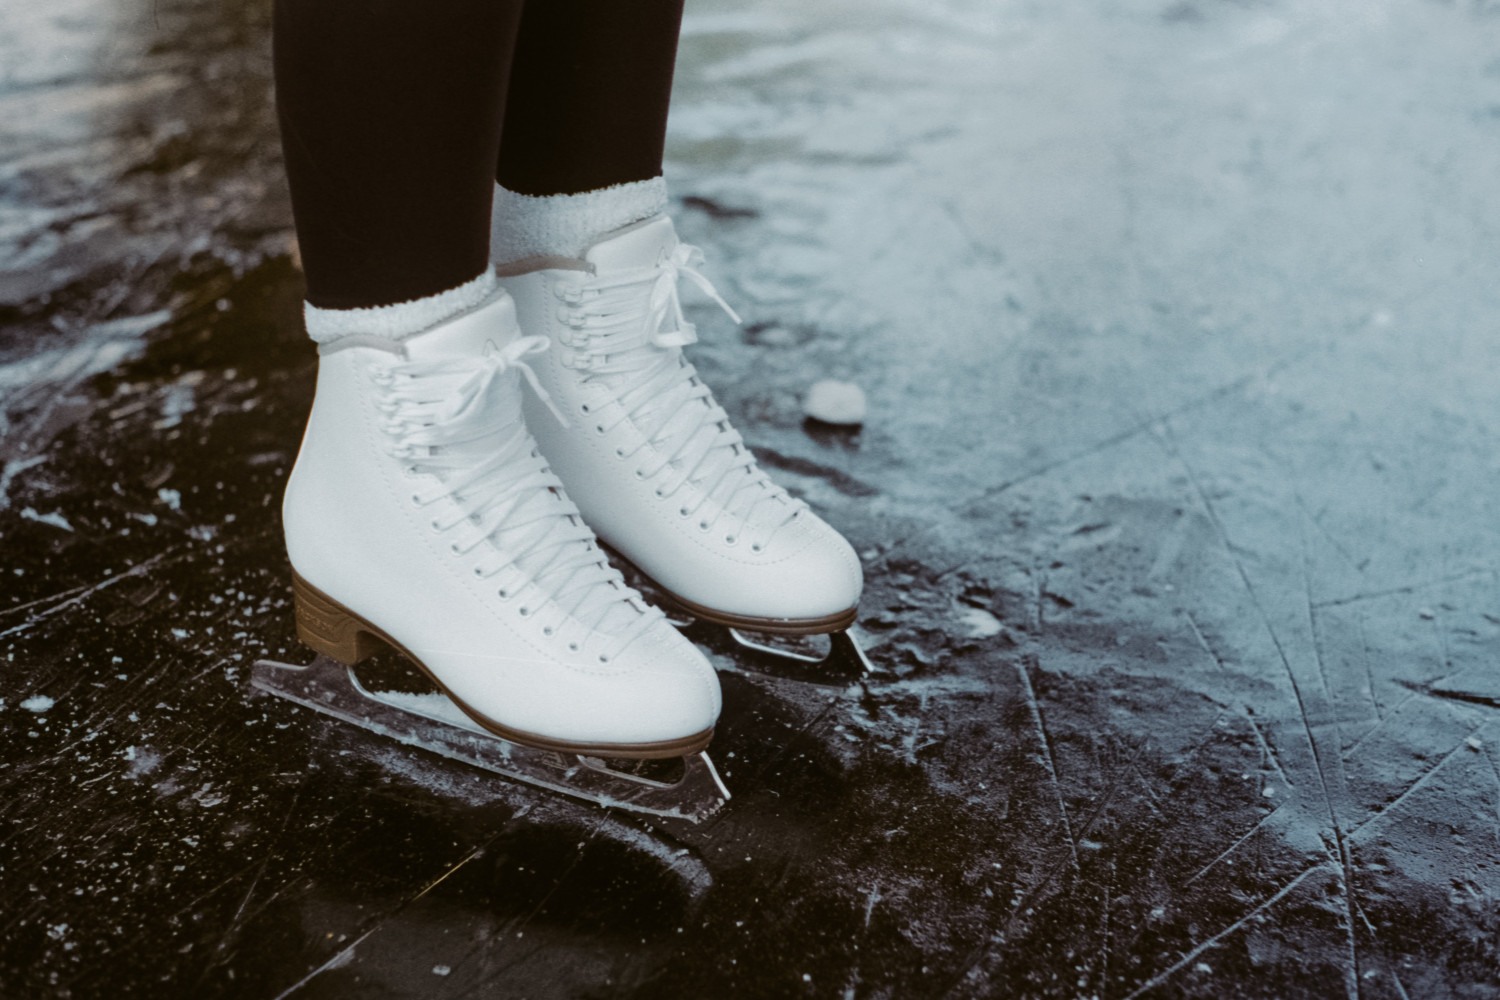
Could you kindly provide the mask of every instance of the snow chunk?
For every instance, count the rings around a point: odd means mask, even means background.
[[[181,511],[181,493],[177,490],[163,487],[158,490],[158,498],[172,510],[179,512]]]
[[[56,703],[53,698],[43,695],[37,695],[20,702],[20,707],[29,711],[39,714],[44,713],[51,709]]]
[[[817,382],[810,387],[804,399],[803,409],[806,416],[829,424],[849,426],[858,426],[864,422],[867,412],[866,396],[860,387],[851,383],[826,379]]]
[[[432,972],[434,975],[443,976],[448,976],[451,972],[451,966],[440,964],[433,967]]]
[[[1003,626],[999,620],[987,610],[967,606],[960,609],[957,616],[959,622],[966,628],[968,636],[972,638],[988,638],[996,635],[1003,631]]]

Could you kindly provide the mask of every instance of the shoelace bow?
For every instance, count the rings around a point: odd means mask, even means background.
[[[689,482],[701,488],[697,501],[680,509],[684,517],[700,515],[700,527],[709,528],[724,514],[734,519],[728,540],[755,524],[755,548],[768,544],[777,530],[800,515],[806,504],[793,498],[761,472],[753,455],[680,348],[697,341],[696,326],[685,319],[678,292],[680,278],[687,278],[739,324],[739,317],[697,267],[704,259],[698,247],[680,243],[655,267],[616,270],[559,288],[558,295],[564,304],[560,316],[573,331],[565,341],[583,378],[611,378],[619,406],[612,415],[600,413],[604,431],[623,420],[632,420],[650,449],[636,473],[645,480],[671,470],[656,488],[658,497],[671,497]],[[644,445],[624,455],[629,457],[645,449]]]
[[[412,500],[425,509],[446,497],[455,500],[452,512],[433,518],[433,529],[454,534],[451,550],[465,555],[481,547],[474,575],[493,581],[501,598],[520,600],[522,616],[536,615],[545,635],[565,634],[575,650],[601,632],[609,639],[601,661],[616,656],[662,615],[627,585],[594,542],[594,536],[537,449],[519,414],[518,385],[496,385],[506,374],[519,372],[549,407],[554,406],[524,356],[547,351],[546,337],[523,337],[498,350],[491,345],[478,357],[430,362],[406,361],[387,366],[375,379],[382,392],[383,427],[393,438],[392,452],[413,471],[432,475],[437,481],[413,494]],[[496,420],[496,406],[517,406],[513,420]],[[548,598],[563,614],[549,619],[542,614]]]

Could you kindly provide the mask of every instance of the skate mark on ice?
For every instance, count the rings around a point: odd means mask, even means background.
[[[323,963],[305,975],[293,985],[276,995],[275,1000],[284,1000],[300,991],[322,973],[343,967],[353,961],[358,946],[383,928],[388,921],[423,898],[470,862],[481,855],[503,834],[503,830],[473,849],[459,861],[440,874],[402,904],[378,918],[373,925]]]
[[[0,632],[0,639],[24,632],[60,612],[87,600],[94,595],[124,580],[134,578],[156,567],[176,552],[178,547],[171,547],[121,572],[94,583],[81,585],[22,605],[0,610],[0,619],[40,605],[45,605],[41,610],[24,621]]]
[[[1191,885],[1221,862],[1230,857],[1256,834],[1268,825],[1287,806],[1279,805],[1253,825],[1250,829],[1183,883],[1184,886]]]
[[[1017,662],[1016,669],[1021,680],[1029,714],[1041,746],[1043,759],[1055,797],[1062,828],[1068,843],[1072,866],[1075,871],[1079,869],[1078,846],[1071,827],[1071,823],[1057,771],[1052,747],[1027,667],[1027,661],[1034,658],[1027,656]]]
[[[1105,452],[1152,431],[1160,424],[1211,406],[1259,381],[1273,376],[1299,360],[1301,356],[1274,364],[1264,371],[1248,374],[1221,385],[1164,413],[1137,417],[1136,422],[1109,437],[990,488],[959,505],[959,510],[967,510],[1027,482],[1043,477],[1058,469],[1083,459]]]
[[[242,928],[246,920],[246,911],[272,859],[271,849],[280,845],[284,838],[302,794],[302,788],[296,788],[283,814],[282,822],[275,837],[271,840],[239,905],[221,934],[213,949],[213,959],[205,965],[194,988],[194,993],[202,993],[209,974],[222,965],[230,942]],[[270,896],[255,909],[254,914],[258,914],[279,895],[280,890],[273,890]]]
[[[1293,891],[1312,874],[1327,867],[1327,862],[1318,862],[1303,871],[1269,898],[1241,916],[1228,926],[1195,945],[1176,962],[1126,995],[1122,1000],[1132,1000],[1160,986],[1195,961],[1200,956],[1247,925],[1250,921],[1282,900]]]
[[[1375,600],[1387,597],[1410,594],[1433,588],[1483,577],[1494,579],[1500,576],[1495,570],[1487,568],[1476,568],[1437,578],[1376,590],[1320,601],[1316,606],[1320,610]]]
[[[1073,463],[1110,450],[1151,431],[1161,422],[1211,406],[1259,381],[1273,376],[1312,352],[1304,351],[1302,355],[1274,364],[1263,371],[1246,375],[1217,387],[1162,414],[1141,418],[1124,430],[1069,454],[1050,461],[1035,469],[985,489],[952,505],[948,510],[954,513],[968,512],[1023,484],[1045,476]],[[933,533],[944,521],[934,518],[927,524],[884,548],[867,569],[872,573],[885,566],[891,558]]]
[[[1408,682],[1399,682],[1416,694],[1421,694],[1434,698],[1487,708],[1500,708],[1500,697],[1482,693],[1436,688]]]
[[[1347,550],[1341,542],[1331,534],[1323,524],[1319,516],[1307,503],[1300,490],[1294,488],[1291,493],[1297,506],[1302,512],[1307,522],[1311,524],[1348,565],[1361,576],[1365,575],[1369,559],[1358,561]],[[1275,464],[1280,464],[1282,460],[1263,447],[1258,450]]]
[[[1492,699],[1485,695],[1472,695],[1465,692],[1443,690],[1433,686],[1443,681],[1446,677],[1439,677],[1431,681],[1424,683],[1396,680],[1397,685],[1407,688],[1408,693],[1390,709],[1384,717],[1368,728],[1343,752],[1345,759],[1352,757],[1361,746],[1399,716],[1407,705],[1424,695],[1452,702],[1458,702],[1488,707],[1500,707],[1500,700]]]
[[[1342,742],[1336,713],[1332,708],[1332,691],[1318,634],[1318,621],[1312,593],[1309,549],[1304,518],[1298,520],[1302,559],[1301,564],[1309,637],[1322,686],[1334,737],[1334,750],[1332,756],[1337,803],[1349,804],[1347,773],[1340,749]],[[1319,749],[1315,744],[1314,757],[1324,788],[1330,818],[1344,875],[1344,900],[1346,916],[1347,940],[1351,965],[1346,986],[1353,984],[1355,996],[1362,996],[1362,964],[1355,925],[1356,887],[1352,855],[1347,835],[1342,825],[1334,794],[1330,793],[1323,777],[1323,766]],[[1311,742],[1314,737],[1305,709],[1302,718]]]
[[[1358,619],[1358,628],[1362,661],[1369,697],[1377,719],[1377,724],[1384,721],[1385,715],[1383,708],[1376,693],[1376,683],[1373,673],[1366,629],[1366,620],[1365,613],[1361,612]]]
[[[1162,802],[1147,776],[1142,772],[1136,764],[1132,761],[1130,768],[1140,788],[1146,796],[1145,805],[1160,819],[1165,819],[1166,815],[1161,807]]]
[[[1197,471],[1181,452],[1169,422],[1163,422],[1159,440],[1167,452],[1183,469],[1238,574],[1241,583],[1275,649],[1297,705],[1302,728],[1310,750],[1314,769],[1337,846],[1341,867],[1340,880],[1346,918],[1345,923],[1352,966],[1344,970],[1345,993],[1353,998],[1362,995],[1358,972],[1358,955],[1353,922],[1353,898],[1352,863],[1340,821],[1336,798],[1344,795],[1342,757],[1332,785],[1311,718],[1307,699],[1285,647],[1255,589],[1242,560],[1235,549],[1222,519],[1202,483]],[[1305,531],[1299,523],[1304,587],[1310,628],[1310,639],[1316,659],[1320,678],[1326,683],[1317,637],[1308,576]]]
[[[1396,988],[1401,1000],[1410,1000],[1410,995],[1407,990],[1393,965],[1386,963],[1385,971],[1389,974]],[[1356,903],[1357,914],[1374,942],[1379,943],[1379,937],[1376,927],[1369,919],[1361,904]]]
[[[1225,672],[1229,672],[1227,667],[1223,660],[1214,650],[1203,633],[1191,612],[1184,610],[1182,613],[1201,648],[1205,651],[1214,662],[1218,669]]]
[[[1408,798],[1427,784],[1435,774],[1457,755],[1466,750],[1472,750],[1473,746],[1469,741],[1474,739],[1494,721],[1487,719],[1482,723],[1473,729],[1446,754],[1409,785],[1394,799],[1377,810],[1349,833],[1350,838],[1356,837],[1401,806]]]
[[[1284,770],[1275,751],[1267,740],[1261,727],[1254,717],[1250,706],[1246,705],[1236,710],[1236,715],[1246,723],[1252,731],[1264,761],[1268,761],[1284,784],[1291,790],[1297,787]],[[1211,645],[1190,612],[1183,613],[1200,645],[1220,669],[1228,672],[1227,666]]]
[[[1497,792],[1494,804],[1497,836],[1500,836],[1500,763],[1497,763],[1491,744],[1486,742],[1480,751],[1484,756],[1494,777]]]

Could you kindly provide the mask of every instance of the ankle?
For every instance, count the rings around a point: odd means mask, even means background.
[[[497,184],[492,219],[492,260],[501,266],[532,257],[579,257],[603,235],[662,213],[668,204],[664,178],[658,177],[580,193],[536,196],[516,193]]]
[[[308,334],[316,343],[326,344],[352,334],[358,334],[400,340],[432,328],[480,305],[494,295],[497,286],[493,268],[486,267],[479,275],[457,286],[429,296],[382,306],[344,309],[328,309],[304,303],[304,319]]]

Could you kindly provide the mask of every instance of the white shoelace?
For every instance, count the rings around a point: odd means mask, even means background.
[[[628,586],[607,560],[527,431],[521,415],[519,375],[523,375],[546,403],[552,405],[524,356],[547,350],[546,338],[526,336],[499,350],[491,346],[479,357],[431,362],[403,361],[386,366],[374,379],[380,390],[384,429],[392,438],[391,452],[414,473],[427,473],[435,479],[413,493],[412,500],[423,509],[451,497],[455,507],[433,519],[432,529],[453,536],[449,546],[456,555],[479,551],[474,574],[493,583],[501,599],[518,601],[520,615],[534,618],[544,635],[566,639],[575,651],[592,642],[603,662],[617,656],[661,615]]]
[[[621,457],[640,455],[637,475],[646,480],[670,470],[655,488],[658,496],[669,499],[690,482],[699,488],[698,498],[679,508],[682,517],[698,516],[700,529],[709,530],[724,516],[731,520],[725,539],[733,543],[741,533],[751,533],[751,548],[758,551],[768,544],[776,531],[799,516],[807,505],[789,496],[757,467],[756,460],[680,348],[697,341],[696,327],[685,319],[678,295],[679,278],[687,278],[738,323],[740,318],[697,269],[703,257],[699,248],[681,243],[657,266],[615,270],[558,286],[559,316],[570,328],[563,341],[569,349],[564,364],[578,371],[584,380],[602,379],[612,388],[619,406],[596,415],[606,431],[625,419],[633,422],[646,443]]]

